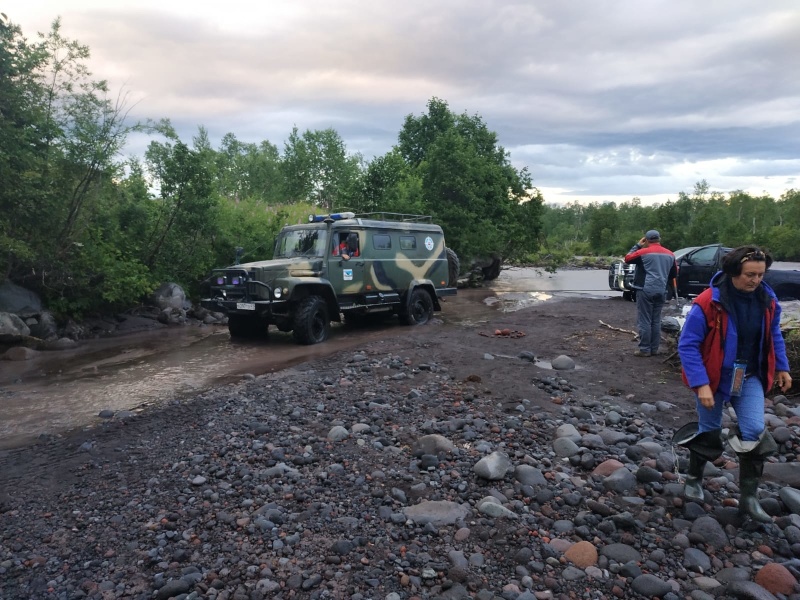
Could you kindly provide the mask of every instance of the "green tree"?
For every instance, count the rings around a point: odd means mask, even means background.
[[[152,142],[145,153],[148,169],[154,176],[160,192],[160,197],[156,202],[155,215],[150,224],[143,262],[159,279],[170,279],[185,284],[201,279],[213,262],[214,254],[208,240],[213,236],[218,203],[212,194],[213,188],[210,173],[205,169],[202,153],[191,149],[181,141],[170,141],[165,143]]]
[[[308,201],[328,211],[345,206],[357,200],[361,171],[361,157],[357,155],[348,156],[343,140],[335,130],[329,129],[312,131],[306,130],[301,137],[296,126],[286,142],[282,161],[282,170],[288,198],[295,201]]]
[[[407,115],[398,138],[397,152],[403,157],[411,173],[420,178],[424,195],[424,213],[433,215],[445,230],[449,244],[465,259],[493,257],[508,259],[520,257],[536,248],[541,225],[542,197],[532,187],[528,169],[517,170],[511,165],[508,153],[499,145],[496,133],[490,131],[479,115],[454,115],[444,101],[433,97],[428,103],[428,112],[420,116]],[[405,176],[399,181],[407,183],[413,179]]]
[[[617,233],[619,225],[619,214],[615,204],[608,202],[601,205],[596,205],[592,207],[588,225],[588,238],[592,250],[599,254],[616,254],[619,250]]]

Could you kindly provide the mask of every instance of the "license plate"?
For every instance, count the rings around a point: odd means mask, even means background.
[[[238,311],[239,310],[255,310],[257,306],[253,303],[237,303],[236,307]]]

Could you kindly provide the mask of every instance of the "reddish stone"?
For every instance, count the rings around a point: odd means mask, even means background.
[[[564,554],[565,558],[578,567],[584,569],[587,567],[597,564],[598,557],[598,553],[594,545],[587,541],[580,541],[568,548]]]
[[[623,468],[624,466],[621,462],[614,459],[608,459],[603,462],[599,465],[593,470],[592,475],[607,477],[620,468]]]
[[[795,578],[787,568],[777,563],[769,563],[762,568],[755,576],[755,582],[771,593],[776,594],[790,595],[794,593],[797,582]]]
[[[757,550],[763,554],[771,558],[773,557],[773,549],[766,545],[762,545],[757,546]]]

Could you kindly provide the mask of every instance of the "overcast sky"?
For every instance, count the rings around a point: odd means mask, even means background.
[[[593,0],[549,1],[407,0],[280,0],[215,2],[176,0],[7,0],[1,9],[32,40],[60,15],[63,35],[90,46],[93,76],[130,95],[133,118],[170,119],[184,141],[190,142],[200,125],[207,129],[215,146],[226,132],[247,143],[268,140],[282,149],[293,125],[302,131],[334,127],[346,142],[348,151],[369,159],[391,150],[406,115],[425,113],[427,101],[434,96],[446,101],[454,112],[480,115],[519,168],[527,166],[547,202],[587,201],[674,200],[704,178],[713,191],[741,190],[778,197],[788,189],[800,187],[800,4],[795,0],[744,1],[732,0]]]

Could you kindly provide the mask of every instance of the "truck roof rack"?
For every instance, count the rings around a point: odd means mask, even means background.
[[[388,212],[371,212],[356,214],[356,218],[390,221],[410,222],[421,223],[430,223],[433,218],[429,215],[422,215]]]

